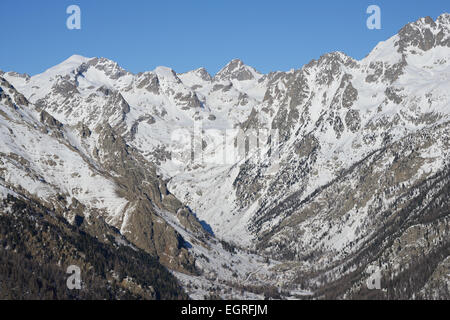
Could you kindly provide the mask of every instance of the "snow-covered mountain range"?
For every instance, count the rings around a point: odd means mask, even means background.
[[[448,293],[450,282],[449,228],[450,64],[450,14],[443,14],[435,20],[427,17],[407,25],[391,38],[379,44],[362,60],[355,60],[341,52],[328,53],[297,70],[262,74],[235,58],[213,77],[203,68],[180,74],[165,66],[137,74],[130,73],[106,58],[87,58],[75,55],[42,73],[31,77],[13,72],[0,72],[0,195],[36,201],[73,223],[82,215],[86,226],[99,219],[120,231],[129,243],[155,256],[177,276],[192,297],[201,298],[211,293],[223,297],[262,297],[263,293],[286,297],[354,297],[379,295],[390,298],[441,297]],[[375,265],[382,269],[384,290],[369,291],[365,286],[367,267]]]

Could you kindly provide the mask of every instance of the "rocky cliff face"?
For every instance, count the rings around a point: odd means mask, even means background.
[[[134,75],[107,59],[74,56],[41,74],[31,77],[10,72],[1,74],[0,93],[1,146],[0,179],[2,195],[12,194],[40,201],[73,223],[77,215],[92,223],[100,219],[118,230],[129,241],[175,271],[193,297],[201,298],[213,288],[223,297],[259,297],[264,292],[274,292],[267,285],[278,287],[284,296],[342,297],[435,298],[448,296],[448,192],[450,89],[450,19],[447,13],[436,19],[424,18],[404,26],[398,34],[376,46],[368,56],[358,61],[340,52],[328,53],[297,70],[261,74],[236,58],[213,77],[203,68],[181,74],[164,67]],[[367,269],[375,265],[382,269],[385,291],[371,291],[366,289]]]

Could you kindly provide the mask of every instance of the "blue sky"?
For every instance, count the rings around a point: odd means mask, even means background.
[[[396,33],[403,25],[424,16],[430,16],[434,19],[444,12],[450,12],[450,0],[434,0],[422,1],[408,0],[383,1],[347,0],[343,1],[257,0],[163,0],[85,0],[43,0],[39,1],[21,0],[2,0],[0,15],[0,69],[6,71],[12,70],[33,75],[41,72],[75,54],[91,57],[96,56],[110,58],[132,72],[151,70],[160,65],[169,66],[177,72],[183,72],[203,66],[213,75],[233,58],[238,58],[262,72],[298,68],[325,53],[333,51],[342,51],[357,59],[363,58],[380,41],[385,40]],[[76,3],[81,9],[82,30],[67,30],[66,25],[66,7]],[[382,30],[369,30],[366,26],[366,8],[373,3],[381,8]]]

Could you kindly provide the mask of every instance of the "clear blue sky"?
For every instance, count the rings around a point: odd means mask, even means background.
[[[160,65],[172,67],[178,73],[204,66],[212,75],[233,58],[237,58],[263,72],[298,68],[325,53],[340,50],[357,59],[363,58],[379,42],[395,34],[403,25],[424,16],[430,16],[434,19],[444,12],[450,12],[450,0],[388,0],[349,0],[335,1],[315,0],[311,1],[291,0],[225,0],[127,0],[40,0],[1,0],[0,10],[0,70],[23,72],[33,75],[41,72],[75,54],[91,57],[96,56],[110,58],[132,72],[151,70]],[[72,4],[80,5],[82,13],[82,30],[68,30],[66,26],[66,8]],[[372,4],[380,5],[382,16],[382,30],[370,30],[366,28],[366,8]]]

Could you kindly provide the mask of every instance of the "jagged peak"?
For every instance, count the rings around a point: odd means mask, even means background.
[[[178,74],[180,76],[193,75],[205,81],[209,81],[208,82],[212,81],[212,77],[206,69],[207,68],[201,67],[194,70],[189,71],[184,73]]]
[[[440,15],[436,20],[437,23],[442,24],[450,25],[450,14],[448,13],[444,13]]]
[[[169,77],[174,76],[176,76],[176,73],[172,68],[164,66],[159,66],[155,68],[153,72],[157,74]]]
[[[450,46],[450,42],[449,31],[450,27],[448,14],[442,14],[435,21],[429,16],[418,19],[417,21],[406,24],[398,33],[398,41],[395,42],[398,52],[404,53],[408,46],[416,47],[424,51],[427,51],[434,47],[441,46]]]
[[[413,22],[407,24],[399,30],[399,32],[387,40],[379,42],[377,46],[362,60],[369,63],[373,61],[383,61],[392,64],[398,63],[404,60],[405,55],[410,54],[415,54],[418,50],[427,51],[433,48],[441,46],[446,47],[450,47],[450,14],[444,13],[434,20],[430,17],[423,17]]]
[[[245,65],[241,59],[235,58],[237,59],[233,59],[224,67],[227,69],[236,69],[241,67]]]
[[[163,79],[167,81],[172,82],[181,83],[181,81],[178,77],[175,71],[171,68],[163,66],[157,66],[153,71],[153,73],[155,73],[159,79]]]
[[[84,64],[89,62],[93,58],[87,58],[80,55],[75,54],[58,64],[48,69],[42,73],[35,76],[39,78],[44,77],[44,78],[48,77],[52,77],[60,75],[65,75],[70,73],[74,71]]]
[[[318,62],[321,63],[329,61],[338,61],[344,63],[346,63],[350,61],[354,61],[354,59],[343,52],[339,51],[333,51],[335,52],[330,52],[323,55],[319,58]]]
[[[92,66],[96,68],[97,70],[101,70],[102,71],[112,79],[117,79],[123,76],[131,74],[130,72],[124,69],[116,62],[107,58],[101,57],[97,58],[94,58],[90,59],[87,63],[88,66]]]
[[[413,22],[411,22],[407,24],[402,28],[404,28],[408,26],[423,27],[427,28],[430,27],[436,28],[437,27],[447,27],[447,30],[450,26],[450,14],[448,13],[443,13],[435,20],[431,17],[430,16],[422,17]]]
[[[93,58],[90,58],[86,57],[76,54],[74,54],[62,62],[63,63],[83,63],[87,62]]]
[[[356,64],[356,60],[344,53],[340,51],[334,51],[336,52],[331,52],[324,54],[317,59],[313,59],[307,64],[303,66],[302,70],[307,70],[317,66],[318,67],[327,67],[331,65],[335,67],[339,65],[343,65],[348,66]],[[298,70],[289,71],[292,73],[298,72]]]
[[[89,58],[79,55],[74,54],[70,57],[59,64],[47,70],[43,73],[36,77],[46,77],[63,76],[75,73],[75,74],[82,73],[86,71],[91,67],[103,72],[111,79],[117,79],[125,75],[131,74],[131,73],[122,68],[118,63],[114,61],[107,58],[101,57],[95,57]]]
[[[234,79],[242,81],[247,80],[259,79],[263,75],[257,71],[252,67],[245,65],[243,61],[239,59],[233,59],[223,68],[215,75],[214,80],[230,80]]]
[[[195,74],[203,80],[208,81],[212,81],[212,77],[211,76],[208,72],[204,67],[202,67],[193,71],[194,75]]]

